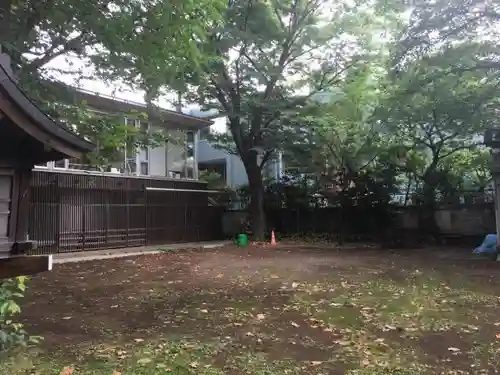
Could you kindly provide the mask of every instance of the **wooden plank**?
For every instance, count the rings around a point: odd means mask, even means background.
[[[6,258],[0,259],[0,279],[16,277],[17,276],[22,276],[31,275],[46,271],[51,271],[53,262],[51,254],[47,256],[25,256]]]

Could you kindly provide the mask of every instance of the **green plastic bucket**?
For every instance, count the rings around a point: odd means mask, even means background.
[[[247,247],[248,245],[248,238],[246,234],[238,234],[237,238],[236,239],[236,243],[238,247]]]

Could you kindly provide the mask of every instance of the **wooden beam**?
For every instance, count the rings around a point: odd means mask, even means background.
[[[25,256],[6,258],[0,259],[0,279],[16,277],[17,276],[22,276],[31,275],[46,271],[52,271],[52,255],[47,256]]]

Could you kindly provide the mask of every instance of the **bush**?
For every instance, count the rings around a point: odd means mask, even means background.
[[[24,297],[24,293],[26,289],[26,283],[28,279],[25,275],[10,279],[5,279],[0,281],[0,352],[4,352],[18,346],[26,346],[31,343],[37,343],[42,338],[29,336],[24,329],[23,324],[14,322],[12,319],[13,316],[20,313],[21,309],[19,305],[16,301]]]

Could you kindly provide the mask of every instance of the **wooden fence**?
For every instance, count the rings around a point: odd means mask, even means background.
[[[103,249],[222,239],[221,219],[225,208],[209,205],[209,194],[206,190],[206,184],[194,181],[171,180],[76,173],[66,173],[47,171],[34,171],[30,189],[29,239],[37,242],[37,247],[32,253],[39,254]]]

